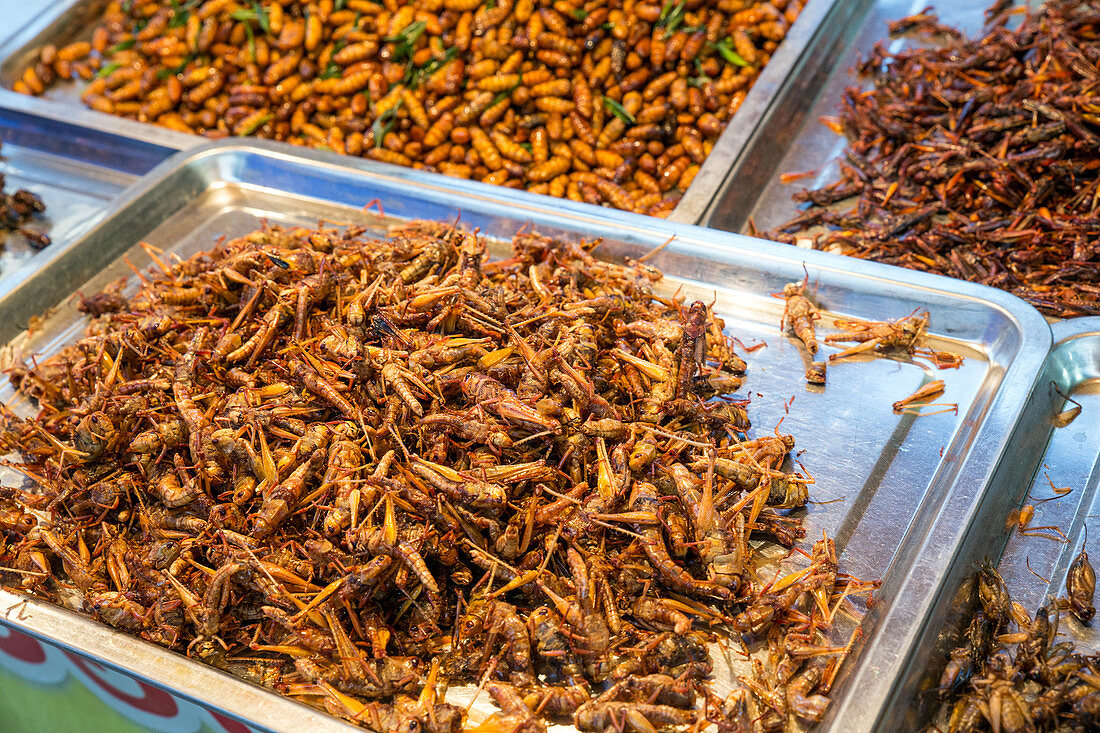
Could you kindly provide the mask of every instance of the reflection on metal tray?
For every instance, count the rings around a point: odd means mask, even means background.
[[[841,46],[842,32],[871,0],[808,0],[802,13],[756,81],[669,219],[697,223],[727,175],[732,162],[739,159],[755,130],[780,120],[782,125],[791,125],[805,114],[807,91],[819,85]],[[108,0],[63,0],[58,2],[0,48],[0,106],[51,119],[67,120],[86,127],[115,132],[126,137],[178,150],[190,149],[203,143],[203,138],[91,110],[81,103],[75,83],[58,84],[39,99],[11,92],[11,86],[34,59],[38,51],[46,42],[61,47],[73,41],[89,39],[94,22],[101,16]]]
[[[912,715],[904,727],[911,730],[917,726],[915,696],[919,690],[935,685],[951,647],[956,646],[961,631],[959,622],[974,605],[971,577],[978,561],[1000,557],[999,569],[1012,597],[1032,614],[1051,597],[1065,596],[1065,580],[1070,563],[1084,547],[1095,563],[1100,554],[1100,532],[1085,533],[1086,520],[1100,514],[1100,433],[1096,429],[1100,406],[1100,317],[1060,321],[1051,326],[1055,343],[1041,371],[1034,393],[964,539],[958,548],[948,589],[928,618],[920,647],[933,653],[913,660],[896,697],[896,719]],[[1064,542],[1008,531],[1006,517],[1024,504],[1036,505],[1032,526],[1056,526],[1069,541]],[[1060,636],[1074,641],[1083,652],[1100,652],[1100,628],[1083,625],[1065,613],[1059,625]],[[1063,395],[1082,405],[1078,417],[1063,427],[1057,427],[1055,416],[1073,406]],[[1070,489],[1067,495],[1038,505],[1037,500],[1058,495],[1051,488]],[[1049,584],[1035,576],[1050,579]]]
[[[791,200],[791,195],[801,190],[817,188],[839,178],[838,165],[847,141],[819,121],[822,116],[835,116],[840,108],[845,88],[863,83],[851,73],[860,57],[865,58],[877,42],[883,41],[889,50],[898,51],[913,43],[908,38],[888,39],[888,22],[922,11],[931,5],[944,23],[971,35],[982,28],[985,10],[991,0],[964,2],[940,0],[874,0],[870,3],[851,3],[861,7],[849,19],[849,26],[836,28],[837,42],[831,64],[810,83],[802,85],[804,113],[797,116],[776,116],[770,124],[759,127],[732,168],[725,184],[715,193],[706,212],[696,221],[706,226],[743,233],[752,219],[759,231],[767,231],[782,225],[798,214],[800,204]],[[785,184],[780,179],[781,174],[810,172],[813,176]]]
[[[604,237],[598,255],[609,259],[636,258],[673,238],[651,261],[668,275],[663,287],[691,299],[713,300],[730,333],[748,344],[763,341],[768,345],[745,355],[750,365],[744,393],[752,398],[753,435],[767,435],[779,423],[796,438],[801,463],[817,479],[806,514],[808,538],[826,532],[835,539],[842,571],[865,579],[883,578],[876,605],[864,619],[864,637],[839,681],[823,730],[869,730],[912,648],[925,613],[937,597],[955,549],[1026,402],[1050,343],[1050,330],[1037,312],[1011,295],[972,284],[615,211],[461,181],[310,150],[289,154],[284,145],[224,142],[174,156],[118,200],[112,214],[0,305],[23,319],[79,290],[88,293],[129,272],[122,255],[139,267],[149,264],[141,240],[185,257],[212,244],[218,237],[244,234],[263,222],[313,225],[319,219],[375,226],[412,217],[454,221],[505,241],[523,226],[559,238]],[[932,346],[966,355],[960,369],[939,371],[907,359],[862,358],[831,365],[827,388],[806,387],[802,352],[778,330],[783,301],[768,295],[803,277],[805,266],[813,294],[827,312],[819,327],[827,333],[831,315],[878,320],[903,317],[919,308],[931,311]],[[141,678],[168,689],[179,689],[206,705],[225,710],[242,682],[228,688],[221,674],[87,620],[58,622],[60,612],[32,602],[21,620],[11,617],[2,622],[49,636],[94,657],[112,656]],[[71,299],[57,308],[32,337],[22,333],[8,347],[27,353],[47,353],[82,333],[80,315]],[[931,378],[943,379],[959,412],[920,417],[893,414],[891,404]],[[255,695],[232,709],[259,725],[279,728],[289,700],[258,702]],[[737,682],[720,668],[714,683],[720,692]],[[385,210],[385,221],[362,208],[376,198]],[[475,719],[492,709],[482,696],[471,711]],[[10,319],[0,326],[2,340],[15,335]],[[0,593],[0,609],[14,601]]]
[[[5,190],[10,193],[23,187],[40,196],[47,207],[45,213],[27,223],[27,229],[49,235],[53,243],[41,251],[33,250],[20,233],[0,234],[0,297],[9,292],[90,228],[105,210],[109,201],[162,159],[168,151],[148,145],[136,145],[106,133],[79,128],[59,122],[36,119],[20,113],[0,109],[0,173],[5,177]]]
[[[6,43],[16,32],[43,10],[49,6],[49,0],[0,0],[0,11],[5,19],[5,24],[0,29],[0,44]]]

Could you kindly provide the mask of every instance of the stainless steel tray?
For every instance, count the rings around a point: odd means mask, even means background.
[[[4,43],[29,21],[37,15],[44,9],[49,6],[49,0],[0,0],[0,11],[5,19],[5,24],[0,30],[0,44]]]
[[[990,0],[873,0],[855,3],[847,26],[835,26],[836,41],[830,63],[809,83],[801,84],[803,114],[795,116],[775,116],[768,125],[758,127],[739,158],[734,163],[722,188],[715,193],[706,211],[694,221],[706,226],[729,231],[745,232],[751,217],[759,231],[773,230],[796,216],[801,205],[791,200],[792,194],[806,188],[816,188],[839,178],[837,163],[843,156],[847,140],[819,122],[820,117],[837,115],[844,89],[862,83],[851,73],[860,57],[865,58],[876,42],[883,41],[893,52],[913,43],[909,38],[888,39],[888,22],[919,12],[930,4],[943,22],[971,35],[982,27],[984,10],[990,5]],[[781,174],[813,171],[814,175],[786,184],[780,180]],[[1024,4],[1037,5],[1039,0],[1031,0]]]
[[[1084,546],[1095,565],[1100,555],[1100,532],[1095,518],[1100,515],[1100,433],[1096,429],[1100,406],[1100,318],[1081,318],[1053,323],[1054,346],[1041,371],[1033,397],[1029,402],[987,492],[955,554],[950,581],[926,622],[919,648],[932,652],[928,656],[910,658],[911,671],[905,675],[893,705],[895,720],[905,720],[908,730],[933,711],[920,709],[914,702],[917,691],[935,686],[950,649],[959,644],[960,624],[951,620],[965,617],[975,605],[972,577],[978,561],[1000,559],[999,568],[1012,597],[1032,613],[1051,598],[1065,595],[1065,578],[1070,564]],[[1006,519],[1011,510],[1055,495],[1050,486],[1072,489],[1066,496],[1036,506],[1031,526],[1056,526],[1068,539],[1067,544],[1008,530]],[[1100,651],[1100,627],[1083,625],[1065,613],[1058,632],[1091,654]],[[1071,405],[1061,395],[1067,395],[1082,405],[1080,416],[1064,427],[1056,427],[1053,418]]]
[[[376,226],[411,217],[455,221],[505,241],[523,226],[557,237],[604,237],[598,254],[607,258],[637,257],[674,238],[652,261],[669,275],[663,286],[690,299],[713,300],[730,333],[748,344],[763,341],[768,345],[747,355],[750,366],[746,388],[756,435],[768,434],[783,418],[782,430],[795,434],[801,462],[816,480],[807,514],[808,538],[826,532],[835,539],[843,572],[884,583],[863,623],[864,636],[839,682],[824,730],[870,730],[912,652],[924,617],[940,593],[956,549],[1032,389],[1051,340],[1049,329],[1037,311],[1009,294],[968,283],[639,216],[310,151],[288,152],[284,146],[226,141],[175,155],[122,196],[110,215],[0,303],[0,310],[14,315],[0,325],[0,341],[15,337],[14,323],[78,291],[90,293],[129,270],[120,258],[125,254],[138,268],[148,263],[141,240],[184,256],[211,245],[219,235],[241,235],[261,223],[315,224],[319,218]],[[806,387],[802,354],[778,329],[783,302],[769,295],[802,276],[806,267],[816,299],[833,315],[871,319],[900,318],[919,308],[930,310],[934,346],[966,355],[962,368],[934,373],[947,383],[947,399],[959,404],[959,412],[918,418],[893,413],[890,405],[929,378],[930,367],[906,360],[874,358],[831,365],[827,388]],[[188,674],[182,685],[188,696],[222,710],[228,704],[224,676],[83,618],[57,623],[59,611],[31,602],[23,616],[0,621],[50,636],[87,654],[108,659],[157,685],[177,689],[164,659]],[[34,335],[18,334],[7,348],[47,354],[83,330],[72,300],[61,304]],[[279,711],[295,703],[273,700],[258,705],[256,696],[233,710],[260,725],[285,730]],[[362,210],[374,198],[385,208],[385,220]],[[736,684],[727,669],[715,672],[718,689]],[[15,601],[11,594],[0,592],[0,609]],[[482,716],[492,707],[478,702],[473,713]]]
[[[787,37],[762,72],[687,191],[669,218],[676,221],[697,223],[726,177],[732,162],[738,159],[756,129],[771,126],[774,118],[788,124],[804,115],[806,91],[820,82],[839,49],[839,33],[870,0],[809,0]],[[46,42],[60,47],[75,40],[89,39],[95,20],[101,16],[108,0],[64,0],[55,3],[0,48],[0,106],[55,120],[65,120],[93,129],[108,130],[132,139],[152,143],[181,151],[203,144],[204,138],[90,110],[81,103],[76,83],[58,84],[39,99],[11,92],[12,85]]]
[[[8,193],[23,187],[39,195],[47,206],[44,216],[29,223],[27,228],[48,234],[54,242],[40,252],[30,248],[21,234],[9,233],[0,244],[0,298],[8,293],[90,228],[106,209],[108,202],[167,155],[169,151],[146,144],[137,145],[103,132],[78,128],[57,121],[41,120],[17,112],[0,109],[0,172],[5,176]]]

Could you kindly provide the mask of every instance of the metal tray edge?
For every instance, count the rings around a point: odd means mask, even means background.
[[[70,189],[95,199],[97,204],[82,213],[79,218],[72,218],[62,199],[48,204],[47,218],[52,216],[56,219],[48,232],[54,241],[50,246],[27,257],[7,264],[0,278],[0,300],[51,259],[56,251],[65,249],[79,238],[84,230],[105,214],[115,196],[166,157],[168,150],[131,142],[103,132],[42,119],[0,108],[0,141],[23,149],[23,155],[30,153],[43,166],[42,170],[62,171],[71,176]],[[14,175],[36,175],[35,165],[20,171],[17,163]],[[55,194],[61,198],[67,185],[59,183]],[[57,229],[57,215],[70,225]],[[6,158],[12,147],[0,151],[0,159]]]
[[[0,620],[0,625],[8,626],[127,675],[136,676],[170,694],[220,712],[247,725],[273,731],[317,730],[321,733],[345,733],[364,730],[308,706],[204,664],[198,667],[205,677],[212,673],[217,676],[219,684],[186,686],[187,680],[194,680],[197,662],[151,643],[145,642],[79,614],[50,603],[0,588],[0,607],[9,611]],[[249,717],[245,718],[236,710],[249,708]],[[103,654],[102,649],[111,649],[111,658]]]
[[[672,221],[475,182],[364,159],[351,160],[334,153],[301,148],[271,141],[230,139],[210,142],[170,156],[115,199],[102,220],[84,235],[91,238],[104,229],[119,211],[156,188],[165,178],[212,157],[225,159],[235,152],[306,164],[319,174],[360,179],[374,177],[427,190],[438,196],[452,196],[501,204],[534,217],[568,222],[571,228],[579,230],[586,224],[600,226],[614,225],[623,236],[638,236],[655,233],[707,250],[731,253],[751,253],[754,258],[791,266],[791,276],[801,273],[803,263],[822,272],[850,274],[877,283],[893,283],[930,294],[945,293],[995,308],[1014,324],[1022,339],[1030,334],[1035,343],[1020,345],[1033,356],[1044,355],[1049,348],[1049,328],[1039,312],[1020,298],[991,287],[814,250],[804,250],[743,235]],[[37,275],[46,276],[63,263],[73,244],[54,250]],[[13,293],[6,293],[0,302],[6,309],[16,304],[9,301]],[[12,331],[0,328],[0,340],[10,339]],[[33,305],[43,308],[40,298]]]
[[[1039,362],[1026,372],[1008,373],[953,483],[957,489],[946,495],[936,522],[925,536],[912,538],[915,553],[923,559],[904,576],[902,590],[879,629],[878,655],[881,666],[871,668],[868,664],[860,671],[867,677],[882,675],[890,681],[886,684],[874,683],[874,690],[860,697],[861,702],[854,714],[867,718],[870,730],[887,731],[900,730],[909,701],[899,694],[928,658],[945,610],[940,604],[940,599],[953,593],[972,564],[959,558],[957,551],[981,510],[981,505],[998,484],[996,473],[1006,469],[1014,436],[1032,413],[1042,364],[1052,347],[1051,332],[1048,326],[1042,340],[1046,347],[1031,356]],[[889,632],[904,623],[907,617],[919,617],[919,621],[903,635],[891,637]],[[867,716],[864,710],[874,711]]]
[[[669,216],[670,220],[704,225],[704,218],[711,210],[718,194],[725,189],[726,182],[758,135],[762,134],[774,114],[789,94],[792,79],[808,58],[814,56],[818,47],[825,44],[826,24],[839,13],[839,8],[869,4],[871,0],[809,0],[788,32],[787,36],[753,84],[741,105],[703,163],[692,184]]]
[[[0,136],[5,142],[32,147],[134,176],[143,175],[176,151],[158,144],[131,140],[111,132],[73,124],[67,119],[45,118],[0,105]]]
[[[1093,334],[1100,333],[1100,316],[1078,318],[1062,320],[1050,324],[1055,344],[1060,345],[1068,341]]]

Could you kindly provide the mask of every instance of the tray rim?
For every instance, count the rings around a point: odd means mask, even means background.
[[[830,16],[848,2],[869,6],[872,0],[807,0],[798,18],[791,26],[786,37],[756,79],[730,122],[735,122],[740,114],[741,124],[728,124],[719,136],[692,183],[669,215],[669,220],[700,224],[710,210],[718,191],[723,190],[731,168],[749,146],[757,130],[766,123],[794,72],[819,40]],[[180,132],[55,100],[19,94],[0,82],[0,109],[9,109],[49,120],[65,122],[76,126],[111,132],[121,138],[181,151],[202,147],[209,139],[199,135]],[[14,76],[22,67],[15,59],[29,53],[34,45],[48,40],[48,31],[78,4],[106,0],[56,0],[0,44],[0,78]],[[298,148],[288,143],[280,143],[294,149]],[[558,201],[563,199],[537,194]],[[358,156],[338,156],[342,158],[354,158]]]
[[[191,166],[204,165],[231,181],[231,171],[217,160],[235,155],[252,155],[296,165],[307,165],[321,176],[327,173],[368,181],[377,178],[443,194],[480,206],[505,206],[517,220],[527,212],[566,221],[574,228],[589,223],[605,227],[613,224],[623,235],[674,236],[682,243],[700,247],[700,252],[725,253],[791,266],[804,264],[835,277],[854,276],[870,284],[899,287],[910,293],[936,293],[992,308],[1018,330],[1020,342],[1007,364],[990,361],[989,371],[1000,369],[1001,379],[961,463],[946,480],[945,497],[955,497],[958,485],[977,475],[983,489],[990,479],[998,451],[986,456],[975,448],[1002,445],[1012,430],[1002,430],[1003,425],[1014,421],[1034,384],[1051,344],[1051,330],[1041,315],[1027,303],[1005,292],[977,284],[812,250],[804,250],[740,235],[580,203],[551,200],[539,195],[440,176],[362,159],[349,166],[345,158],[332,153],[294,148],[265,141],[223,140],[172,155],[115,200],[98,224],[84,235],[90,238],[108,227],[132,205],[151,194],[171,176]],[[884,680],[894,681],[899,660],[915,641],[920,626],[905,619],[906,601],[915,593],[923,606],[931,606],[947,576],[929,576],[925,561],[916,554],[901,570],[898,581],[901,588],[887,612],[878,619],[868,639],[876,640],[898,622],[907,630],[889,652],[884,660],[871,656],[875,649],[866,650],[861,669],[853,669],[853,688],[845,698],[850,701],[865,685],[886,695]],[[866,695],[860,695],[850,717],[843,718],[844,729],[872,729],[879,708],[866,711]],[[927,524],[931,529],[918,547],[938,538],[950,538],[959,525],[957,516],[945,521],[941,513]],[[962,507],[972,512],[982,492],[961,497]],[[56,253],[59,258],[79,244],[83,237]],[[210,188],[207,184],[188,196],[195,197]],[[93,619],[80,617],[84,623],[100,626]],[[141,641],[123,634],[133,644],[144,645]]]
[[[150,642],[146,642],[91,618],[40,598],[0,586],[0,609],[7,609],[7,613],[0,616],[0,624],[29,635],[37,640],[156,687],[172,696],[218,712],[252,728],[264,731],[304,730],[307,724],[320,733],[347,733],[364,729],[268,689]],[[214,678],[190,692],[179,685],[180,679],[212,674]],[[247,715],[237,711],[245,702],[253,704]],[[104,648],[118,656],[104,655]],[[127,662],[140,659],[140,662],[128,666]]]
[[[1063,319],[1051,323],[1053,341],[1052,352],[1063,344],[1078,338],[1095,334],[1100,335],[1100,316],[1084,316],[1075,318]]]

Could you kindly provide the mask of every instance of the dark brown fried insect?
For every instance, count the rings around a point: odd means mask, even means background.
[[[1037,4],[990,1],[986,24],[972,37],[940,23],[931,7],[890,24],[891,33],[912,33],[920,39],[903,45],[877,43],[857,67],[861,83],[844,90],[839,116],[821,120],[848,141],[836,179],[815,190],[795,193],[794,200],[811,206],[765,236],[790,243],[811,241],[815,248],[959,278],[1007,290],[1052,316],[1100,315],[1100,293],[1095,286],[1096,251],[1088,233],[1096,212],[1100,179],[1092,165],[1098,141],[1097,111],[1090,100],[1095,79],[1094,65],[1096,45],[1091,23],[1093,7],[1073,0],[1054,0]],[[1042,66],[1019,61],[1032,55],[1050,53],[1065,57],[1064,73],[1053,79]],[[1013,173],[1006,176],[1000,166],[1010,166]]]
[[[17,230],[24,238],[32,249],[41,250],[49,246],[52,242],[51,238],[47,234],[31,230],[25,227],[22,227]]]
[[[1065,583],[1068,605],[1070,610],[1077,619],[1086,624],[1090,623],[1095,614],[1094,599],[1096,584],[1095,572],[1089,560],[1087,553],[1083,547],[1081,552],[1076,556],[1070,566]]]
[[[991,621],[995,629],[1000,627],[1007,621],[1010,612],[1011,602],[1007,589],[1001,576],[993,566],[988,564],[983,564],[978,571],[978,596],[985,614]]]
[[[43,249],[52,242],[47,234],[32,230],[23,226],[40,215],[45,211],[45,205],[37,194],[22,188],[10,194],[4,192],[4,175],[0,172],[0,243],[6,231],[14,231],[20,233],[31,248],[37,250]]]
[[[806,368],[805,377],[808,383],[818,385],[824,385],[826,381],[827,362],[823,361],[814,361]]]
[[[961,645],[950,652],[937,687],[931,689],[944,704],[936,720],[951,731],[1003,730],[1010,731],[1059,731],[1064,721],[1088,721],[1090,725],[1097,720],[1094,698],[1096,694],[1095,670],[1100,663],[1100,656],[1077,648],[1073,640],[1055,643],[1058,638],[1059,608],[1067,608],[1077,615],[1069,600],[1060,600],[1039,608],[1032,619],[1021,605],[1012,601],[1001,577],[991,565],[980,566],[977,576],[978,600],[981,608],[975,612],[965,629]],[[1006,633],[1010,618],[1017,627],[1017,633]]]

